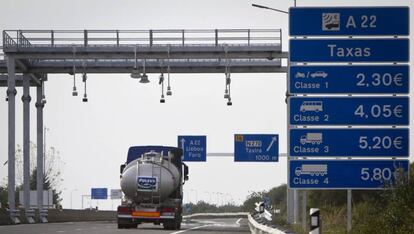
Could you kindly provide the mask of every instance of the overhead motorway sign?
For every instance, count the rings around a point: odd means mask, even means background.
[[[409,94],[409,65],[332,65],[328,66],[304,65],[292,65],[289,71],[290,93],[295,94],[383,94]]]
[[[206,160],[206,151],[207,153],[206,144],[206,136],[200,136],[180,135],[182,136],[178,136],[178,148],[184,149],[183,150],[183,161],[190,161],[194,162],[199,161],[205,162]]]
[[[382,39],[375,38],[377,39],[290,39],[290,62],[352,62],[354,63],[359,62],[409,62],[409,39]]]
[[[234,149],[234,161],[239,162],[277,162],[279,153],[279,142],[277,134],[235,134]]]
[[[307,189],[383,189],[386,185],[388,183],[395,181],[396,177],[401,176],[408,177],[408,160],[290,160],[289,185],[290,188]]]
[[[108,189],[106,188],[92,188],[91,191],[91,199],[97,199],[106,200],[108,197]]]
[[[408,97],[392,97],[373,96],[369,97],[289,97],[288,104],[290,108],[290,124],[293,125],[409,125],[409,101]]]
[[[409,36],[409,7],[321,7],[293,7],[289,9],[289,32],[290,36],[375,36]]]
[[[409,157],[409,129],[403,129],[388,128],[382,129],[372,128],[330,129],[301,128],[303,129],[290,129],[290,156],[295,157],[371,157]]]

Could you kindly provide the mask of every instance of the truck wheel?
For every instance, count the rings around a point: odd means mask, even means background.
[[[176,220],[174,220],[172,221],[164,222],[163,225],[164,229],[167,230],[176,230],[180,229],[181,223]]]
[[[163,223],[163,228],[166,230],[173,230],[173,223],[170,221],[166,222]]]
[[[127,219],[118,219],[117,223],[118,225],[118,229],[127,229],[137,227],[138,224],[131,222],[131,220]]]
[[[127,226],[123,224],[118,224],[118,229],[127,229]]]

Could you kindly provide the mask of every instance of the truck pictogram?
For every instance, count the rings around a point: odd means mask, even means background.
[[[304,175],[319,176],[324,176],[328,174],[328,169],[327,164],[303,164],[302,167],[297,167],[295,170],[295,174],[298,176]]]
[[[320,144],[323,142],[323,137],[322,133],[307,133],[306,135],[302,135],[300,139],[300,143],[303,145],[308,144],[316,145],[315,144],[319,145]]]

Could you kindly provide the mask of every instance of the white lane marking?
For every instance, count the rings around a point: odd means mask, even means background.
[[[81,228],[77,228],[77,229],[74,230],[76,231],[81,231],[85,230]]]
[[[211,225],[212,224],[208,225],[204,225],[195,227],[188,229],[175,232],[169,234],[176,234],[183,233],[188,231],[197,229],[210,226],[214,226],[216,225]]]
[[[241,222],[242,218],[239,218],[236,222],[236,224],[240,225],[240,220]]]
[[[66,231],[59,230],[61,231],[57,231],[57,233],[64,233]]]

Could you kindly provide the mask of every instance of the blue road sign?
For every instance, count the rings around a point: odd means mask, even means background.
[[[293,62],[409,62],[409,39],[290,39],[290,61]]]
[[[92,188],[91,191],[91,199],[97,199],[106,200],[108,197],[108,189],[106,188]]]
[[[277,134],[235,134],[234,150],[235,162],[277,162],[279,153],[278,145],[279,143]]]
[[[380,129],[374,128],[357,129],[321,129],[307,128],[305,129],[290,129],[290,156],[311,157],[315,156],[320,157],[336,157],[340,156],[353,157],[409,157],[409,129]]]
[[[271,204],[270,197],[263,197],[263,201],[265,208],[265,209],[270,210],[271,206]]]
[[[409,35],[409,7],[325,7],[321,8],[315,7],[295,7],[290,9],[289,14],[289,30],[290,36],[353,36],[357,35],[374,36],[389,35],[387,36]]]
[[[289,76],[290,78],[290,93],[297,94],[358,94],[362,93],[389,94],[409,94],[409,65],[372,65],[332,66],[315,66],[303,65],[301,66],[290,66]]]
[[[290,110],[290,124],[293,125],[409,125],[409,101],[408,97],[376,97],[292,97],[288,99]]]
[[[178,147],[183,149],[183,161],[194,161],[192,162],[199,161],[206,161],[206,151],[207,153],[206,145],[206,136],[190,136],[186,135],[188,136],[178,136]]]
[[[397,178],[408,177],[408,160],[290,160],[289,185],[290,188],[311,189],[382,189],[388,184]]]

